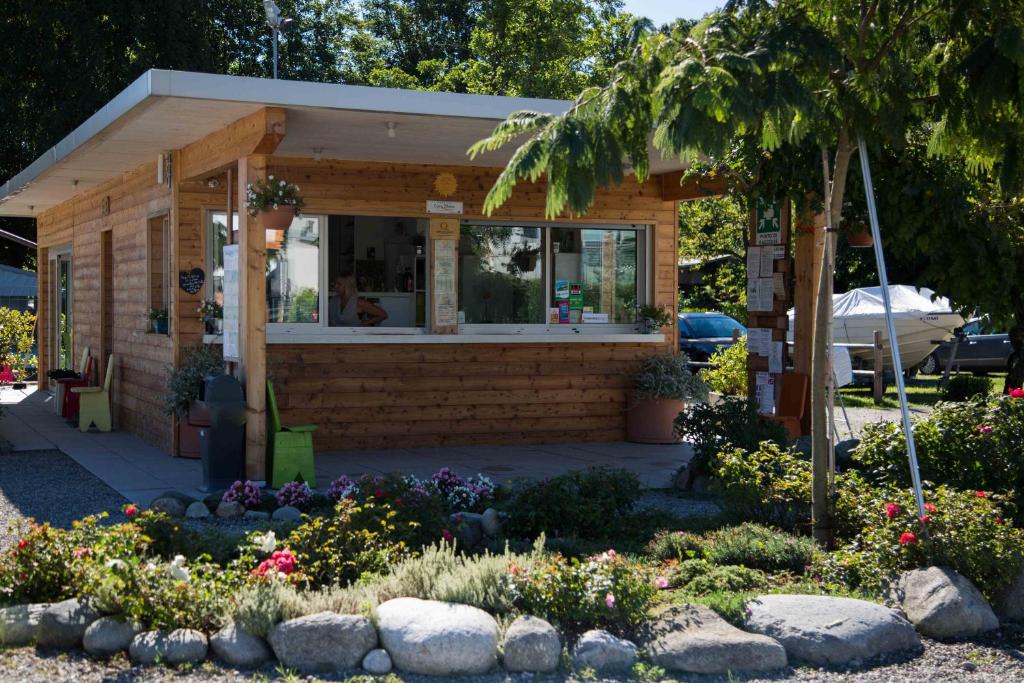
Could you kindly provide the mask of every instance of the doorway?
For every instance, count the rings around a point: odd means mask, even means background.
[[[71,246],[55,249],[51,249],[48,262],[49,273],[51,274],[49,292],[51,316],[48,322],[50,333],[50,347],[49,352],[52,368],[62,368],[77,369],[74,357],[73,292],[73,270]]]

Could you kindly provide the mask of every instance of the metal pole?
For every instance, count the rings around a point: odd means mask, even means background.
[[[899,350],[891,304],[886,268],[880,235],[880,230],[867,149],[863,137],[859,137],[858,142],[859,153],[876,259],[878,269],[888,334],[890,340],[896,385],[900,402],[903,424],[907,445],[909,463],[917,508],[918,516],[925,516],[924,503],[915,443],[912,428]]]
[[[273,79],[278,79],[278,31],[276,27],[272,29],[273,37]]]

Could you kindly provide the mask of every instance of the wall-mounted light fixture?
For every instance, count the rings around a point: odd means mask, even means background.
[[[323,147],[313,147],[312,149],[313,155],[313,159],[318,162],[321,160],[324,149]]]
[[[386,123],[387,131],[387,135],[390,140],[396,138],[397,123],[393,121],[389,121]]]

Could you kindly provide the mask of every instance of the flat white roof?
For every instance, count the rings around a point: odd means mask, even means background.
[[[66,137],[0,187],[0,216],[34,216],[84,191],[151,160],[164,151],[181,148],[261,108],[272,105],[288,109],[287,134],[275,154],[312,157],[317,150],[323,158],[453,165],[502,166],[515,150],[506,149],[470,160],[466,153],[469,145],[491,133],[496,123],[519,109],[561,114],[570,105],[569,101],[450,93],[281,80],[150,69]],[[681,169],[679,163],[652,158],[653,173]],[[387,137],[387,123],[396,123],[396,137]]]

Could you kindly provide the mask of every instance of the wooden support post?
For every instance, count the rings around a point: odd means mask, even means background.
[[[246,438],[246,477],[255,480],[265,480],[266,464],[266,328],[267,324],[266,287],[266,241],[265,230],[259,217],[249,216],[241,199],[245,195],[247,185],[267,176],[267,156],[255,155],[239,159],[237,177],[239,225],[238,233],[240,285],[240,327],[241,377],[245,388],[247,409]],[[228,227],[230,232],[232,217],[228,215]]]
[[[52,314],[50,310],[51,301],[49,263],[49,248],[37,248],[37,287],[36,310],[36,325],[38,354],[37,371],[37,389],[41,391],[48,390],[49,382],[47,375],[51,361],[50,356],[52,343],[50,335],[50,318]]]
[[[882,333],[876,329],[873,333],[873,399],[875,404],[881,405],[883,398],[884,380],[883,370]]]
[[[764,278],[772,279],[777,273],[781,276],[783,283],[783,295],[772,294],[772,311],[749,311],[748,316],[748,329],[771,329],[771,341],[783,343],[783,353],[782,364],[784,373],[787,365],[787,353],[788,309],[792,291],[790,282],[793,271],[793,262],[789,255],[791,238],[790,221],[790,201],[780,200],[780,214],[779,219],[781,230],[780,245],[785,255],[782,259],[773,260],[773,273],[759,273]],[[769,368],[769,358],[748,353],[747,369],[748,373],[748,396],[753,399],[756,395],[756,377],[758,372],[766,372]],[[751,209],[749,228],[749,246],[754,247],[758,246],[756,233],[757,209]],[[775,387],[775,401],[778,406],[780,384]],[[748,272],[748,283],[751,276]]]
[[[793,365],[794,372],[810,376],[813,338],[814,334],[814,298],[821,266],[821,247],[825,234],[824,228],[825,218],[823,214],[814,214],[810,212],[804,212],[795,217],[795,231],[794,324]],[[810,411],[807,410],[801,425],[804,434],[810,433]],[[807,405],[810,405],[808,393]]]

